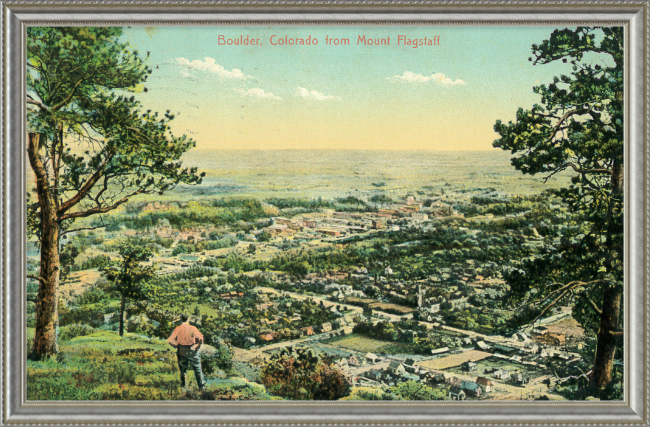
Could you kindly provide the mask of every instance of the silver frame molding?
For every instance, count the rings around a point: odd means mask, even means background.
[[[381,424],[406,426],[443,424],[488,425],[506,424],[577,425],[649,425],[650,355],[650,304],[648,282],[650,271],[650,223],[650,153],[648,149],[650,98],[650,1],[605,0],[601,1],[512,1],[454,0],[437,2],[426,0],[405,1],[397,0],[322,1],[308,0],[242,1],[109,0],[103,1],[62,0],[0,0],[2,10],[0,38],[2,46],[2,105],[2,145],[0,167],[2,171],[2,247],[2,303],[0,307],[2,331],[2,413],[1,424],[47,425],[52,424],[81,425],[185,425],[194,424],[227,425],[357,425],[372,426]],[[392,25],[398,24],[428,25],[624,25],[626,29],[627,74],[626,79],[626,281],[625,400],[621,402],[426,402],[233,402],[27,402],[25,388],[24,312],[25,294],[25,140],[24,101],[25,27],[31,25]]]

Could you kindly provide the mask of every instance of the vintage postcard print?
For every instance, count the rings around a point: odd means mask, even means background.
[[[28,401],[182,400],[371,401],[622,400],[624,387],[623,339],[624,27],[474,26],[242,26],[27,27],[27,294],[26,389]]]

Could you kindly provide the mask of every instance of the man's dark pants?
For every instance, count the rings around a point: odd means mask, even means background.
[[[205,382],[202,370],[199,350],[194,350],[189,346],[179,345],[177,349],[178,365],[180,370],[181,380],[181,386],[186,387],[186,371],[191,368],[194,372],[199,389],[203,389]]]

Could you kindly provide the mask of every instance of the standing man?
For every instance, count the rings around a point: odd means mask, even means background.
[[[190,367],[193,369],[199,389],[203,390],[205,381],[203,376],[199,351],[204,338],[197,328],[190,324],[190,318],[187,314],[182,314],[181,319],[183,323],[174,330],[168,339],[168,343],[177,350],[178,363],[180,371],[182,388],[186,386],[186,372]]]

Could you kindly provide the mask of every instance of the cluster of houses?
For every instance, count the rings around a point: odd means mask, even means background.
[[[512,372],[507,370],[496,368],[485,370],[484,374],[489,374],[495,379],[515,385],[521,386],[526,384],[530,382],[530,377],[525,372],[517,371]],[[477,364],[474,362],[468,361],[461,364],[461,370],[469,372],[477,372]]]
[[[339,367],[351,380],[355,385],[387,388],[401,382],[412,380],[421,382],[430,386],[448,386],[450,400],[464,400],[468,397],[479,398],[483,395],[492,391],[494,385],[491,380],[483,376],[477,377],[475,381],[462,380],[455,376],[437,371],[433,371],[417,366],[414,359],[407,359],[403,362],[396,360],[387,361],[372,353],[367,353],[360,362],[355,355],[339,361]],[[355,374],[352,372],[365,364],[379,365],[384,367],[368,369],[359,374]]]

